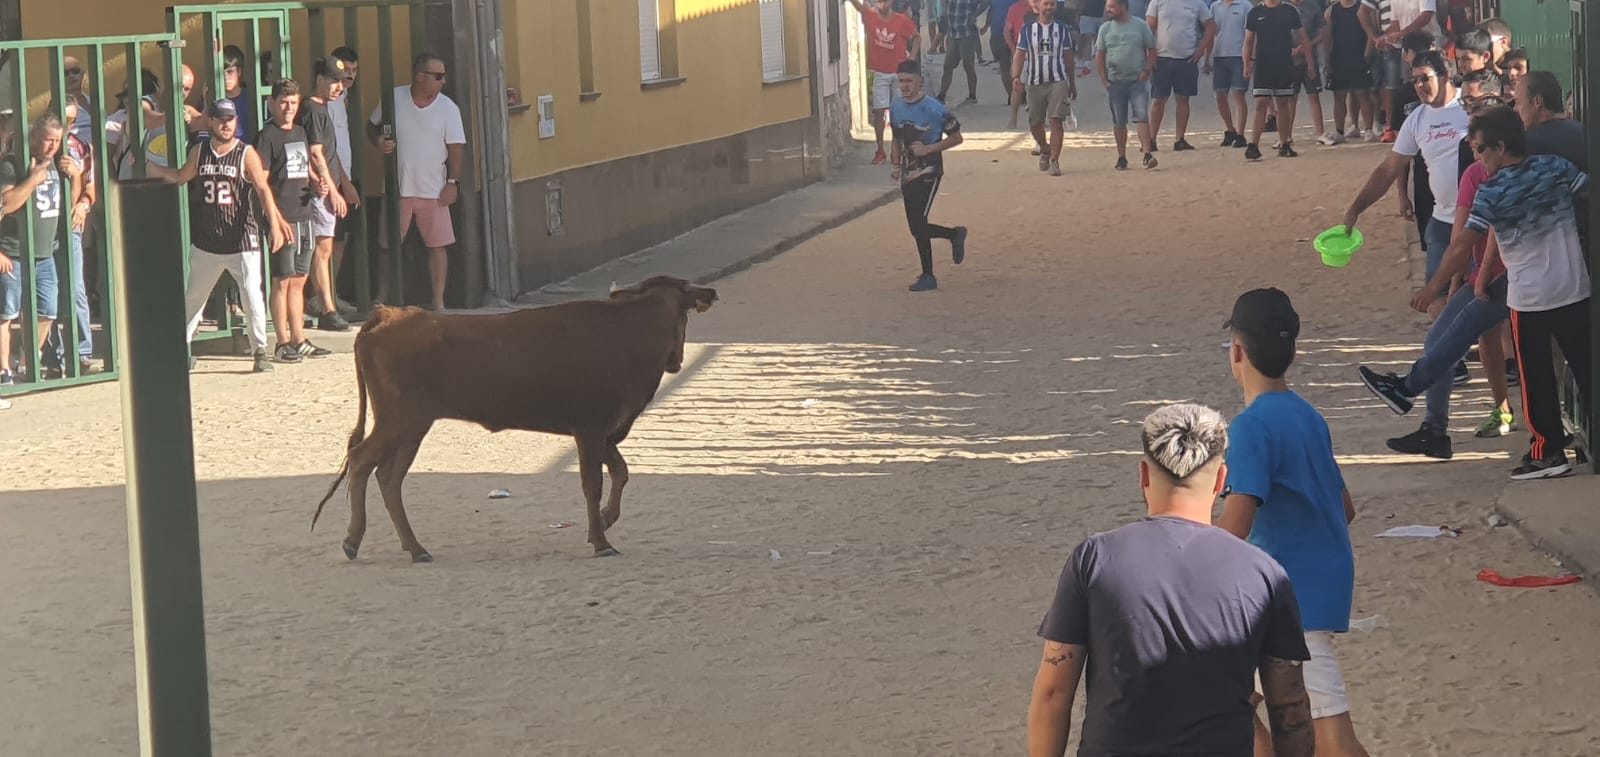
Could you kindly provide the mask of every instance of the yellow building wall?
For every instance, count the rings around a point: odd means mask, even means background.
[[[669,18],[676,38],[676,66],[669,59],[669,45],[663,43],[663,69],[685,79],[680,85],[642,89],[636,0],[504,0],[507,85],[518,90],[524,102],[535,103],[540,95],[555,96],[556,137],[539,140],[538,115],[532,111],[510,116],[513,180],[524,180],[597,163],[725,137],[811,116],[806,0],[784,0],[787,71],[798,80],[763,84],[759,9],[756,0],[661,0],[674,11]],[[592,101],[580,101],[579,3],[589,5],[594,85],[600,96]]]

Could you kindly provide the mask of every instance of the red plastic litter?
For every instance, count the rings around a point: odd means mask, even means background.
[[[1491,569],[1484,569],[1478,573],[1477,579],[1498,586],[1526,588],[1536,588],[1560,586],[1575,583],[1581,580],[1581,576],[1577,575],[1547,576],[1529,576],[1507,577]]]

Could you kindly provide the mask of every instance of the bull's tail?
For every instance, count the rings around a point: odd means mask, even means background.
[[[368,404],[368,391],[364,381],[362,365],[361,335],[373,329],[385,319],[380,313],[374,313],[363,325],[356,337],[354,351],[355,376],[358,387],[358,416],[356,424],[347,442],[347,451],[335,479],[318,505],[314,514],[311,526],[313,532],[324,507],[345,480],[348,473],[351,452],[365,439]]]

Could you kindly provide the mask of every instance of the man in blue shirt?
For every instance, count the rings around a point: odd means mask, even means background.
[[[1249,291],[1238,298],[1227,326],[1231,331],[1230,357],[1232,373],[1245,394],[1246,409],[1232,422],[1227,460],[1228,474],[1219,526],[1261,548],[1283,566],[1295,589],[1311,658],[1304,668],[1305,685],[1310,697],[1318,755],[1367,757],[1353,730],[1343,676],[1334,653],[1333,634],[1347,632],[1353,596],[1354,562],[1347,524],[1354,518],[1353,504],[1333,454],[1328,425],[1314,407],[1289,388],[1284,376],[1294,359],[1300,321],[1287,295],[1274,287]],[[1270,746],[1269,735],[1258,718],[1256,728],[1257,754]]]
[[[943,152],[963,142],[960,123],[942,101],[926,96],[920,66],[916,60],[906,60],[897,67],[897,76],[902,98],[891,102],[890,119],[894,140],[892,176],[900,182],[909,228],[916,242],[921,263],[921,274],[909,288],[914,292],[932,291],[938,287],[933,273],[931,238],[951,240],[953,262],[958,265],[964,261],[967,227],[948,227],[931,224],[928,219],[943,176]]]

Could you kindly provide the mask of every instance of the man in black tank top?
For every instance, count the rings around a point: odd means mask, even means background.
[[[232,275],[243,293],[256,373],[272,370],[267,351],[261,232],[253,210],[259,204],[265,211],[272,250],[282,249],[292,230],[284,219],[269,187],[268,176],[256,150],[236,138],[237,112],[233,102],[223,98],[208,105],[209,136],[201,138],[190,149],[185,164],[177,171],[154,165],[147,166],[151,175],[190,187],[190,273],[186,294],[186,306],[189,317],[187,335],[191,343],[213,288],[224,272]]]

